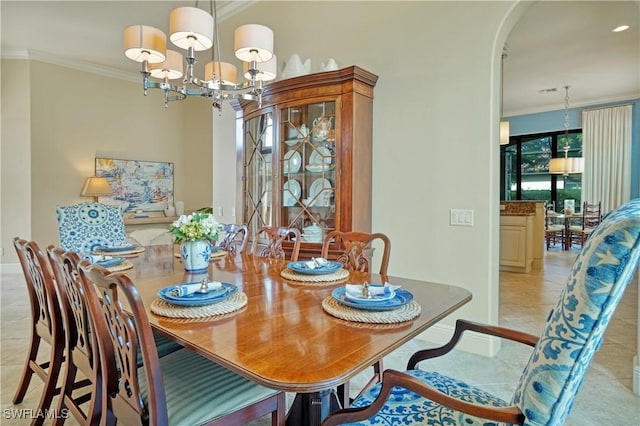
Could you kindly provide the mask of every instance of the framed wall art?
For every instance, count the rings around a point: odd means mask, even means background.
[[[104,158],[95,157],[95,176],[104,177],[109,181],[113,194],[108,197],[100,197],[106,198],[105,203],[121,205],[125,211],[163,211],[167,203],[173,206],[174,170],[174,164],[169,162],[158,162]]]

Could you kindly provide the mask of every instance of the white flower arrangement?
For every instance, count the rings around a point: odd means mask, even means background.
[[[217,241],[219,237],[222,227],[215,219],[213,215],[209,213],[196,212],[188,215],[181,215],[177,220],[172,223],[170,230],[176,244],[186,241],[195,241],[205,239],[212,241]]]

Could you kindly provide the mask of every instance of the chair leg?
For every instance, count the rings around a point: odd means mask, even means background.
[[[277,398],[277,406],[278,406],[276,411],[272,412],[272,426],[280,426],[285,424],[286,418],[286,413],[285,409],[286,405],[286,397],[283,391]]]
[[[38,417],[32,421],[32,426],[40,426],[44,424],[45,417],[45,413],[51,405],[54,396],[58,393],[58,389],[56,387],[59,375],[61,370],[63,358],[63,351],[52,347],[52,354],[43,389],[37,412],[38,413]]]
[[[34,370],[31,365],[37,362],[36,360],[41,342],[41,338],[32,329],[33,337],[29,348],[28,355],[18,387],[12,401],[15,404],[22,402],[30,383],[32,377],[34,373]]]

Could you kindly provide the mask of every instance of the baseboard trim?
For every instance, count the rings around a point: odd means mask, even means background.
[[[499,351],[501,347],[501,339],[496,337],[475,333],[465,333],[456,346],[456,349],[459,350],[487,357],[494,357]],[[438,344],[443,344],[449,341],[455,329],[454,325],[436,324],[424,332],[419,335],[419,338],[431,342]]]
[[[0,264],[0,273],[21,273],[22,271],[21,267],[19,263],[8,263],[6,264]]]

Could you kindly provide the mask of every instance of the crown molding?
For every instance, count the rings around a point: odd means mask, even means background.
[[[124,80],[136,83],[140,81],[140,77],[138,73],[124,71],[103,65],[99,65],[91,62],[62,57],[45,52],[34,50],[10,50],[4,49],[1,53],[0,58],[4,60],[6,59],[13,60],[31,60],[60,66],[76,70],[113,78]]]
[[[592,107],[602,105],[633,101],[633,100],[640,99],[640,92],[633,92],[631,93],[615,96],[598,98],[580,102],[571,101],[570,109],[576,109]],[[551,104],[543,107],[510,111],[504,111],[504,117],[506,118],[547,112],[563,110],[565,109],[565,104]]]
[[[31,60],[60,66],[76,70],[127,81],[137,83],[141,82],[139,72],[130,72],[86,61],[70,58],[61,57],[43,51],[20,49],[3,49],[0,52],[0,59],[17,60]],[[241,0],[239,1],[226,1],[219,5],[216,10],[218,21],[222,21],[244,10],[257,3],[262,0]]]

